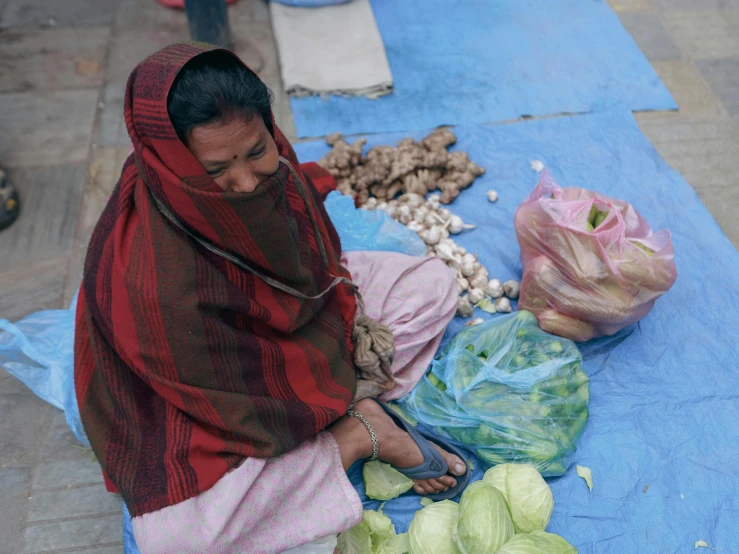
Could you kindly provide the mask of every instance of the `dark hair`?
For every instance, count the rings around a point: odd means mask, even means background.
[[[228,52],[216,50],[201,54],[186,63],[177,76],[169,92],[167,106],[169,117],[178,136],[183,143],[187,144],[189,134],[195,126],[211,123],[224,122],[238,113],[248,119],[258,114],[262,117],[269,131],[272,132],[271,108],[272,94],[268,87],[237,58]]]

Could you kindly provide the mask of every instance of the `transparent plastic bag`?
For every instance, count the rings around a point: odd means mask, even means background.
[[[506,463],[532,463],[545,477],[564,474],[571,455],[588,419],[589,381],[581,366],[582,359],[575,343],[541,331],[534,315],[526,311],[520,311],[462,330],[434,360],[430,371],[406,398],[399,401],[413,419],[432,428],[441,435],[472,451],[487,465]]]
[[[417,234],[400,223],[395,221],[385,212],[381,210],[370,211],[356,208],[353,199],[335,191],[329,194],[324,203],[327,212],[339,235],[343,252],[360,251],[382,251],[395,252],[415,256],[426,256],[426,245]]]
[[[11,374],[20,380],[37,396],[64,411],[67,424],[83,445],[89,446],[81,423],[74,385],[74,327],[77,298],[76,295],[68,310],[47,310],[34,313],[13,324],[6,320],[0,320],[0,365]]]
[[[523,270],[519,307],[533,312],[544,330],[577,341],[584,341],[601,336],[611,335],[644,317],[652,308],[656,300],[674,284],[677,276],[670,233],[664,229],[655,233],[630,204],[581,188],[561,188],[548,173],[544,172],[536,188],[517,210],[515,217],[515,227],[520,247]]]

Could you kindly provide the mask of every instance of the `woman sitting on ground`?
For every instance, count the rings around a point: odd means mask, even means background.
[[[119,490],[133,518],[134,533],[141,553],[280,552],[342,531],[362,521],[362,503],[344,473],[355,461],[374,456],[417,477],[413,489],[419,494],[455,493],[467,468],[460,458],[405,432],[370,395],[389,401],[408,393],[424,374],[456,309],[455,275],[438,259],[369,252],[341,253],[340,243],[315,187],[272,118],[269,89],[230,52],[185,43],[166,48],[140,64],[128,79],[124,117],[135,148],[97,225],[89,247],[78,307],[74,378],[84,428],[111,490]],[[390,330],[394,338],[394,352],[386,347]]]

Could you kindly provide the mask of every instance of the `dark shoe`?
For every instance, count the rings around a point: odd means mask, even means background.
[[[401,428],[405,430],[417,444],[425,460],[420,465],[413,468],[401,468],[393,467],[398,471],[411,479],[428,479],[441,477],[448,474],[448,466],[442,455],[430,443],[434,443],[444,450],[455,455],[464,461],[464,454],[454,446],[436,436],[414,427],[400,417],[384,403],[378,402],[387,415]],[[470,479],[470,472],[468,467],[462,476],[450,475],[456,479],[456,485],[447,491],[422,495],[434,501],[439,501],[453,498],[461,494],[468,484]]]
[[[0,231],[8,227],[17,219],[20,211],[20,202],[18,194],[16,190],[9,182],[5,171],[0,168]]]

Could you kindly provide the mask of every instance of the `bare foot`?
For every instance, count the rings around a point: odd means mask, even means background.
[[[369,421],[376,433],[379,447],[379,459],[400,468],[410,468],[423,463],[423,455],[413,439],[392,420],[374,400],[366,399],[357,403],[354,410],[360,413]],[[451,474],[434,479],[415,480],[413,488],[417,494],[430,494],[445,491],[456,485],[456,481],[452,475],[463,475],[466,470],[466,464],[458,457],[434,445],[446,460]],[[369,451],[366,456],[371,456],[371,441],[368,433],[360,421],[361,429],[369,443]]]

